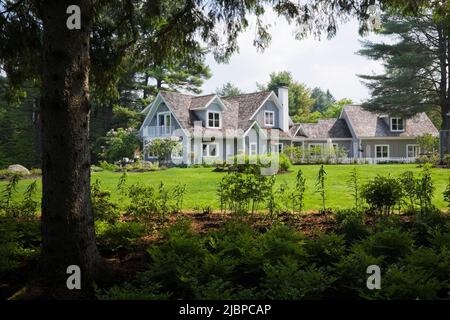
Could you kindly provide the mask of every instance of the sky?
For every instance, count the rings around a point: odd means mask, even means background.
[[[311,37],[303,40],[295,40],[293,34],[294,28],[282,19],[278,19],[274,17],[271,22],[271,28],[272,40],[270,46],[262,53],[257,51],[253,44],[255,30],[254,26],[250,26],[247,31],[240,35],[238,42],[240,50],[232,56],[228,64],[218,64],[210,54],[206,57],[206,63],[210,66],[213,76],[205,82],[202,88],[204,94],[214,92],[225,83],[229,81],[246,92],[256,91],[256,82],[263,84],[269,82],[269,73],[287,70],[292,73],[294,80],[303,83],[310,88],[319,87],[325,90],[329,89],[336,99],[349,98],[356,103],[362,102],[370,96],[370,92],[361,82],[356,74],[369,74],[382,72],[383,68],[380,62],[370,60],[355,53],[361,48],[360,40],[382,40],[381,36],[372,34],[363,38],[358,35],[358,22],[354,19],[340,26],[335,37],[330,40],[324,38],[319,41]]]

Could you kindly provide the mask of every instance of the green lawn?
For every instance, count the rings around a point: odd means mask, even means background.
[[[142,173],[129,173],[127,181],[128,185],[136,183],[150,184],[156,186],[162,181],[168,186],[173,186],[180,182],[188,185],[184,203],[185,209],[189,210],[199,205],[208,205],[215,209],[219,209],[219,203],[216,191],[217,185],[224,173],[212,172],[212,168],[172,168],[163,171]],[[352,198],[347,187],[347,182],[353,165],[329,165],[325,167],[327,174],[327,207],[338,208],[348,208],[352,206]],[[314,193],[314,187],[319,166],[315,165],[291,166],[291,172],[277,176],[277,184],[285,181],[293,186],[296,173],[300,167],[303,171],[307,180],[307,193],[305,201],[305,210],[319,209],[321,205],[319,195]],[[366,181],[377,174],[397,176],[407,170],[412,170],[417,174],[422,170],[413,164],[405,164],[383,165],[360,165],[356,166],[362,182]],[[450,174],[450,170],[446,169],[435,168],[432,172],[435,189],[434,204],[441,209],[446,208],[442,193],[447,185]],[[92,181],[100,179],[103,187],[111,191],[114,201],[123,201],[115,189],[121,173],[104,171],[92,173]],[[17,198],[24,192],[26,187],[32,180],[27,179],[20,181],[17,189],[18,193]],[[38,180],[38,192],[41,192],[41,184]],[[0,187],[3,189],[6,182],[2,180]]]

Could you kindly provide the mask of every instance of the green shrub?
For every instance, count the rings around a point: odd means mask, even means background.
[[[439,298],[439,293],[445,285],[439,281],[428,272],[412,267],[407,267],[397,266],[396,264],[389,266],[382,279],[382,290],[360,290],[361,296],[368,299],[377,299],[390,300],[394,299],[403,300],[433,300]]]
[[[439,280],[443,284],[447,284],[450,290],[450,250],[449,243],[447,243],[447,247],[442,247],[438,250],[434,250],[431,248],[419,248],[415,250],[409,255],[406,258],[406,263],[412,268],[419,270],[423,273],[427,273],[431,276]]]
[[[97,290],[96,297],[100,300],[164,300],[170,298],[170,294],[166,293],[161,293],[162,289],[160,285],[148,283],[143,284],[139,284],[136,286],[131,283],[124,283],[124,284],[112,287],[106,290]]]
[[[413,249],[413,240],[410,234],[406,232],[403,232],[397,229],[389,229],[383,231],[377,232],[358,243],[354,246],[360,246],[363,251],[374,257],[382,257],[385,264],[388,264],[396,262],[410,253]]]
[[[363,213],[358,211],[352,210],[338,210],[335,214],[337,225],[337,231],[344,236],[346,241],[351,242],[362,239],[369,235],[369,231],[367,227],[364,223],[364,217]]]
[[[381,214],[389,215],[393,207],[398,204],[402,197],[402,187],[397,179],[386,176],[378,175],[362,186],[362,190],[361,195],[366,201],[372,209]]]
[[[99,163],[99,167],[104,170],[111,171],[115,171],[120,167],[116,165],[117,164],[109,163],[106,161],[100,161]]]
[[[223,177],[218,187],[217,191],[220,198],[221,207],[229,210],[234,213],[247,213],[250,209],[253,213],[260,203],[265,201],[270,194],[273,185],[275,181],[273,177],[264,176],[259,174],[253,174],[251,173],[245,174],[237,172],[230,172]]]
[[[444,199],[447,203],[448,208],[450,208],[450,177],[449,180],[445,190],[443,193]]]
[[[146,230],[145,226],[138,222],[123,222],[117,221],[113,223],[107,223],[107,222],[99,220],[95,222],[96,233],[97,239],[101,247],[114,251],[121,249],[128,249],[137,243],[140,238],[145,235]]]
[[[0,272],[10,271],[16,269],[21,266],[27,261],[31,259],[36,258],[39,252],[40,240],[40,224],[36,221],[23,221],[19,222],[15,219],[8,217],[0,218]]]
[[[330,266],[335,263],[339,261],[340,257],[344,254],[345,250],[345,243],[344,238],[340,235],[333,233],[326,234],[322,234],[316,239],[308,239],[305,243],[305,249],[309,256],[310,261],[318,265],[323,266]]]
[[[100,180],[97,179],[94,183],[91,188],[91,202],[95,220],[99,220],[106,221],[112,223],[118,219],[120,214],[119,210],[116,204],[110,200],[111,194],[110,190],[104,190],[102,189]]]
[[[265,293],[265,298],[280,300],[288,300],[307,299],[307,300],[324,298],[324,293],[333,283],[335,278],[326,273],[323,269],[318,268],[314,266],[307,267],[306,269],[301,269],[296,260],[286,258],[285,261],[276,263],[275,265],[266,263],[264,267],[265,276],[262,285],[262,289]]]

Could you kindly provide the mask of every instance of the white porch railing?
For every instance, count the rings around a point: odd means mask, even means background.
[[[367,164],[390,163],[388,162],[397,163],[414,163],[417,159],[414,157],[400,157],[378,158],[370,158],[366,157],[362,158],[340,157],[315,157],[311,156],[311,157],[302,159],[302,163],[325,163],[348,164]]]
[[[144,128],[143,132],[143,136],[146,137],[170,137],[174,131],[176,129],[172,126],[149,126]]]

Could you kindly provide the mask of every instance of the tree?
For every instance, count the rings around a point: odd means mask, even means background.
[[[216,94],[222,97],[228,97],[240,95],[244,93],[243,91],[236,86],[231,83],[232,82],[226,82],[221,88],[217,88],[216,90]]]
[[[204,49],[199,52],[194,50],[189,57],[167,63],[158,63],[146,68],[143,72],[144,81],[143,86],[144,99],[149,96],[156,96],[158,91],[164,89],[174,91],[184,90],[196,93],[201,93],[201,87],[203,84],[204,80],[211,78],[211,72],[208,66],[204,65]],[[154,84],[149,83],[150,80],[154,80]]]
[[[328,109],[329,105],[333,104],[335,101],[335,99],[328,89],[325,91],[318,87],[316,87],[312,90],[311,94],[311,98],[315,99],[314,100],[314,103],[312,107],[312,112],[318,111],[322,113],[323,113]]]
[[[298,115],[304,115],[309,113],[314,101],[311,97],[309,89],[305,85],[298,82],[294,81],[290,72],[286,71],[276,72],[270,74],[270,79],[266,86],[260,86],[260,89],[275,91],[273,92],[278,93],[278,87],[283,86],[287,86],[289,90],[288,92],[289,98],[289,112],[291,116]]]
[[[320,36],[324,29],[329,36],[336,34],[337,15],[354,14],[361,19],[361,29],[367,26],[368,14],[368,0],[334,0],[320,6],[316,0],[306,3],[262,0],[238,2],[199,0],[195,1],[167,0],[142,1],[42,0],[0,0],[0,68],[5,71],[13,89],[21,86],[25,80],[37,81],[41,88],[42,154],[43,187],[42,208],[42,248],[41,273],[49,288],[47,295],[63,297],[92,293],[92,280],[98,277],[102,263],[95,242],[94,224],[90,199],[89,120],[90,110],[90,88],[99,96],[117,93],[115,86],[122,72],[121,66],[126,59],[146,50],[155,62],[170,61],[184,55],[200,41],[205,42],[218,61],[226,61],[237,49],[237,37],[248,25],[248,15],[255,15],[257,29],[254,45],[261,50],[269,44],[270,36],[261,18],[264,13],[264,5],[270,3],[277,14],[302,26],[296,34],[297,38],[313,33]],[[77,265],[81,268],[82,290],[68,290],[66,286],[66,271],[68,265]],[[81,29],[69,30],[66,24],[68,6],[77,5],[81,13]],[[386,4],[399,1],[385,0]],[[407,4],[418,2],[411,0]]]
[[[363,48],[358,52],[363,56],[376,60],[384,61],[385,73],[377,75],[360,75],[373,95],[363,106],[369,110],[384,112],[393,115],[401,115],[408,117],[424,111],[428,112],[439,108],[441,117],[441,130],[450,130],[450,81],[448,67],[450,60],[450,20],[441,20],[431,13],[427,12],[416,17],[412,17],[396,15],[383,15],[381,34],[391,36],[395,41],[391,43],[376,43],[367,41],[363,43]],[[446,141],[443,145],[447,147],[446,153],[450,152],[450,141]]]
[[[127,129],[119,128],[116,130],[113,129],[108,132],[106,136],[103,140],[103,149],[99,156],[100,158],[110,162],[121,160],[123,158],[133,158],[135,150],[139,148],[140,144],[140,140],[137,136],[137,132],[131,128]]]
[[[337,101],[328,105],[326,109],[324,110],[323,115],[324,117],[329,118],[338,118],[340,115],[344,106],[350,104],[354,102],[350,99],[345,98]]]
[[[145,151],[155,155],[159,162],[169,161],[173,151],[180,145],[180,140],[172,138],[162,139],[157,138],[150,141],[145,147]]]

